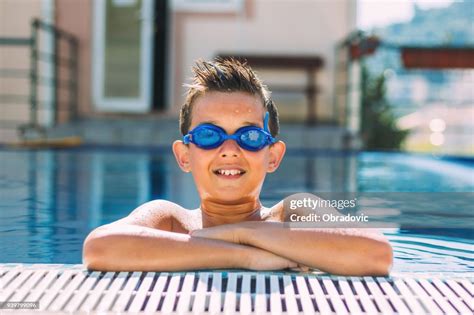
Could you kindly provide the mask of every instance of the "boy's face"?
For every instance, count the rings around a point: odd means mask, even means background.
[[[261,150],[254,152],[243,149],[233,140],[227,140],[219,147],[209,150],[201,149],[193,144],[185,145],[179,141],[175,142],[173,149],[179,164],[183,170],[192,172],[198,191],[202,200],[221,202],[243,202],[253,199],[258,198],[266,173],[275,171],[284,155],[285,145],[281,141],[271,146],[267,146]],[[222,92],[209,92],[197,98],[193,106],[190,130],[204,123],[210,123],[223,128],[227,134],[232,134],[241,127],[252,125],[263,128],[263,122],[265,110],[260,97],[241,92],[226,93]],[[226,170],[240,171],[240,174],[228,175],[220,173]]]

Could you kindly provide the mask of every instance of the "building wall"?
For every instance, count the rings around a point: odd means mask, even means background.
[[[29,113],[29,76],[22,77],[8,78],[1,75],[0,82],[0,98],[0,126],[0,142],[8,142],[16,140],[17,136],[16,128],[5,121],[27,122]],[[35,17],[41,17],[41,2],[36,0],[2,0],[0,3],[0,37],[5,38],[5,37],[28,38],[31,36],[31,20]],[[29,46],[0,46],[0,69],[19,69],[28,70],[30,65],[30,51]],[[5,95],[17,95],[13,101],[12,98],[6,99]]]
[[[91,93],[91,85],[92,65],[91,61],[92,53],[93,9],[93,0],[56,0],[56,25],[57,27],[74,35],[78,40],[78,55],[79,63],[78,68],[79,70],[78,75],[79,79],[78,90],[78,110],[80,116],[89,115],[93,112]],[[64,96],[60,99],[63,99],[68,96]]]
[[[181,86],[191,75],[191,68],[195,60],[199,58],[210,59],[219,53],[256,54],[307,55],[323,57],[325,65],[317,75],[317,83],[321,91],[318,97],[318,115],[323,119],[331,119],[333,112],[332,106],[334,53],[335,44],[355,28],[355,2],[350,0],[331,1],[327,0],[316,1],[310,0],[301,0],[297,1],[287,0],[272,1],[266,0],[247,0],[243,9],[234,13],[208,13],[208,14],[177,11],[172,12],[172,22],[170,51],[172,71],[169,75],[173,86],[170,102],[172,112],[177,112],[184,98],[185,89]],[[295,72],[283,74],[279,71],[260,71],[261,76],[269,85],[288,82],[303,86],[306,79],[303,73]],[[304,101],[304,96],[280,95],[280,101],[285,99],[302,110],[299,115],[304,115],[304,106],[297,105]],[[288,113],[296,110],[289,108],[282,108]]]
[[[91,61],[92,1],[88,0],[79,1],[71,0],[0,0],[0,37],[16,37],[27,38],[31,37],[31,22],[33,18],[38,18],[45,22],[54,24],[59,28],[76,36],[79,41],[79,89],[78,93],[79,103],[79,113],[91,113],[90,83],[91,77]],[[30,84],[29,77],[21,78],[10,78],[0,77],[0,94],[21,95],[26,99],[20,103],[2,100],[0,104],[0,121],[13,120],[26,123],[29,118],[29,106]],[[44,61],[38,61],[38,75],[43,78],[43,84],[38,85],[38,116],[40,124],[48,125],[52,122],[53,112],[49,109],[52,105],[53,91],[52,86],[44,83],[53,77],[52,64]],[[12,68],[29,70],[31,65],[30,47],[23,47],[3,46],[0,50],[0,69]],[[46,32],[38,31],[38,47],[42,53],[51,52],[54,41],[48,42],[48,36]],[[10,142],[18,140],[16,128],[13,124],[11,128],[0,128],[0,142]],[[59,89],[59,105],[63,115],[67,105],[67,96],[64,89]],[[61,55],[67,58],[69,56],[64,45],[60,45]],[[60,71],[60,78],[67,80],[68,72]]]
[[[219,53],[254,54],[309,55],[323,57],[325,66],[317,75],[317,84],[321,91],[318,97],[318,116],[323,119],[330,119],[333,112],[332,100],[333,84],[334,49],[337,42],[347,35],[355,27],[355,0],[277,0],[243,0],[243,9],[230,12],[199,13],[173,9],[172,0],[170,0],[168,55],[166,79],[167,89],[166,114],[176,115],[183,101],[185,91],[183,85],[191,75],[191,67],[197,58],[211,59]],[[57,27],[75,35],[79,41],[79,115],[90,116],[100,115],[94,109],[91,94],[92,62],[93,0],[77,0],[1,0],[0,5],[0,36],[30,36],[30,21],[33,16],[41,17],[42,4],[48,1],[54,1],[54,21]],[[303,95],[283,95],[274,93],[283,116],[292,114],[300,118],[305,115],[305,99]],[[260,75],[271,88],[272,84],[292,83],[303,86],[306,80],[305,75],[300,72],[260,71]],[[22,52],[14,52],[7,55],[6,50],[2,49],[0,61],[0,67],[17,63],[29,67],[29,53],[26,49]],[[28,80],[8,83],[3,79],[0,91],[28,92]],[[27,112],[15,107],[14,115],[26,117]],[[6,107],[2,104],[3,114]]]

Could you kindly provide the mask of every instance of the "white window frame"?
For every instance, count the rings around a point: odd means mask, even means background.
[[[142,0],[142,7],[141,18],[144,23],[141,30],[141,48],[140,79],[141,81],[139,98],[111,97],[106,97],[104,88],[105,70],[104,54],[105,52],[105,38],[106,0],[95,0],[93,3],[93,22],[92,35],[93,39],[92,62],[93,68],[91,80],[93,103],[96,110],[102,112],[117,112],[146,113],[151,110],[152,90],[153,49],[153,24],[154,0]]]
[[[239,11],[243,8],[244,0],[172,0],[172,6],[173,10],[178,11],[186,12],[209,13],[234,13]]]

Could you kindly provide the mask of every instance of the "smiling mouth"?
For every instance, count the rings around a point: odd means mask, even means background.
[[[234,178],[238,178],[245,174],[246,173],[244,170],[236,169],[219,169],[212,172],[222,178],[230,178],[228,179]]]

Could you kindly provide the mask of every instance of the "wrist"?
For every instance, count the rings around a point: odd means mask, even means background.
[[[251,265],[251,259],[253,255],[253,250],[255,249],[249,246],[248,246],[237,244],[233,244],[233,249],[230,257],[231,259],[231,264],[230,268],[245,269],[249,269]]]
[[[237,233],[239,238],[239,243],[241,244],[248,245],[252,245],[253,240],[253,236],[255,233],[255,226],[260,222],[254,221],[245,221],[247,222],[242,222],[239,226]]]

